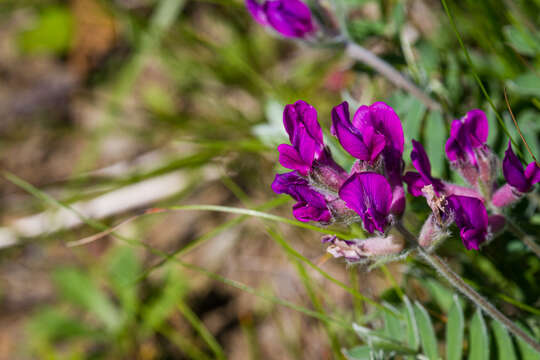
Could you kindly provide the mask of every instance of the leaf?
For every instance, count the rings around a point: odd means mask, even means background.
[[[507,40],[512,47],[517,51],[522,54],[532,56],[536,55],[540,50],[540,41],[536,38],[532,36],[529,32],[521,31],[512,26],[506,26],[503,30],[504,35]]]
[[[397,313],[397,310],[389,304],[385,303],[384,306],[390,309],[393,312],[388,311],[383,313],[384,323],[385,323],[384,332],[386,336],[397,341],[402,341],[404,333],[401,327],[401,323],[399,318],[392,314],[391,312]]]
[[[447,134],[443,118],[441,112],[437,111],[431,111],[428,116],[424,135],[426,151],[428,153],[432,168],[432,172],[433,176],[442,177],[445,165],[444,161],[445,157],[444,150],[444,146]]]
[[[120,319],[118,311],[101,290],[96,286],[88,275],[78,270],[71,268],[57,270],[54,274],[53,277],[63,297],[74,304],[80,306],[92,313],[110,330],[117,329],[120,324]]]
[[[521,355],[522,360],[538,360],[540,354],[536,351],[528,344],[519,338],[516,337],[516,338]],[[520,324],[516,324],[523,330],[531,336],[531,332],[523,326]]]
[[[424,353],[429,359],[434,360],[439,359],[437,348],[437,341],[433,325],[429,316],[427,312],[423,306],[419,302],[415,302],[415,306],[414,310],[415,316],[418,326],[422,348]]]
[[[376,350],[393,351],[402,354],[416,354],[417,351],[407,346],[396,341],[368,328],[361,326],[357,324],[353,323],[353,328],[358,336],[368,344],[371,348]]]
[[[159,327],[175,309],[177,305],[187,291],[187,286],[186,281],[174,267],[170,265],[169,270],[167,275],[166,282],[157,298],[146,307],[143,312],[144,326],[148,329],[155,329]]]
[[[469,360],[490,360],[489,347],[489,336],[487,328],[484,319],[482,315],[481,310],[477,309],[471,321],[469,330],[470,334]]]
[[[540,78],[537,74],[533,72],[529,72],[519,76],[515,79],[509,83],[512,90],[517,93],[524,96],[533,96],[540,97]]]
[[[45,308],[40,310],[37,314],[30,319],[28,326],[28,330],[32,333],[32,338],[47,339],[51,341],[68,339],[91,334],[95,331],[87,327],[85,323],[66,314],[56,308]]]
[[[140,274],[140,265],[136,257],[132,247],[126,246],[121,246],[114,249],[108,261],[107,267],[107,271],[111,284],[122,304],[123,309],[129,317],[134,317],[138,306],[137,285],[138,274]]]
[[[55,7],[47,7],[40,15],[34,27],[21,33],[18,40],[19,44],[23,51],[30,53],[64,54],[69,49],[71,42],[71,36],[73,33],[73,21],[71,13],[66,7]]]
[[[448,313],[448,321],[446,327],[446,360],[462,360],[464,331],[464,318],[462,306],[458,296],[454,294],[452,305]]]
[[[511,337],[506,329],[502,324],[497,321],[492,321],[491,324],[495,338],[496,346],[497,344],[498,359],[501,360],[517,360],[517,359]]]
[[[369,346],[362,345],[364,346],[359,346],[349,349],[343,349],[342,351],[347,360],[371,360],[372,356],[371,357],[372,352]]]
[[[405,308],[404,310],[407,323],[407,333],[408,343],[411,348],[418,349],[420,341],[419,340],[419,333],[418,326],[414,312],[414,309],[408,297],[403,298],[405,304]]]

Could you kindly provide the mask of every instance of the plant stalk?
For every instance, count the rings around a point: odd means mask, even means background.
[[[428,108],[432,110],[441,110],[441,105],[426,94],[410,80],[385,61],[367,49],[353,42],[349,41],[346,44],[346,52],[348,56],[372,68],[396,86],[410,93],[417,98]]]
[[[531,336],[517,326],[494,306],[469,285],[457,274],[453,271],[445,261],[435,254],[431,254],[425,251],[422,247],[418,246],[416,250],[427,262],[430,265],[442,275],[458,290],[487,314],[504,325],[507,329],[517,337],[521,339],[538,352],[540,352],[540,344]],[[409,240],[413,240],[418,243],[417,238],[406,229],[401,223],[397,222],[394,226]]]

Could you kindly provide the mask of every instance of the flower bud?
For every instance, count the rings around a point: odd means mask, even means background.
[[[514,203],[520,199],[524,195],[515,188],[509,184],[505,184],[496,191],[492,198],[492,202],[494,206],[501,208],[505,207]]]
[[[432,213],[425,222],[422,227],[419,237],[419,245],[425,248],[430,246],[448,236],[448,232],[445,230],[446,226],[441,226],[435,219],[434,215]]]
[[[344,258],[349,262],[356,262],[373,257],[383,256],[397,254],[403,250],[404,244],[401,238],[398,238],[393,235],[389,235],[384,237],[373,237],[361,240],[342,240],[334,236],[325,236],[322,240],[323,243],[330,243],[326,251],[336,258]]]

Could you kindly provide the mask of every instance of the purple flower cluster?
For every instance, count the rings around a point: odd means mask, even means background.
[[[313,34],[316,29],[312,17],[311,12],[307,5],[298,0],[267,0],[263,1],[251,0],[246,0],[246,6],[254,19],[261,25],[270,27],[285,37],[298,38],[305,38]]]
[[[486,204],[501,207],[517,200],[522,193],[531,191],[533,185],[540,181],[540,168],[534,163],[529,164],[525,170],[509,145],[503,164],[503,173],[508,183],[494,192],[498,161],[486,144],[489,129],[486,115],[480,110],[470,111],[465,117],[452,123],[450,136],[446,144],[446,154],[452,165],[469,182],[469,187],[455,185],[432,176],[430,160],[420,142],[412,140],[411,162],[416,170],[403,173],[404,135],[400,119],[391,107],[382,102],[358,108],[351,120],[347,101],[333,108],[331,132],[347,152],[357,160],[348,172],[333,160],[330,150],[325,144],[315,108],[302,100],[285,107],[282,119],[291,143],[278,146],[280,164],[293,171],[277,175],[271,187],[277,193],[291,195],[297,202],[293,207],[293,214],[300,221],[315,221],[324,224],[361,222],[366,232],[375,236],[358,242],[345,241],[332,237],[324,241],[331,244],[329,251],[335,256],[342,256],[350,261],[367,256],[401,252],[403,245],[388,231],[405,211],[405,194],[402,183],[407,184],[410,195],[425,197],[433,212],[424,225],[419,238],[421,246],[430,246],[433,241],[445,234],[450,223],[456,223],[465,248],[478,250],[491,234],[505,226],[501,215],[488,215]]]

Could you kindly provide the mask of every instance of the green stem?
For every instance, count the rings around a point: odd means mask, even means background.
[[[502,324],[512,333],[517,337],[521,339],[537,351],[540,352],[540,344],[528,334],[516,325],[494,306],[490,302],[484,298],[469,285],[457,274],[453,271],[445,261],[435,254],[431,254],[427,252],[421,247],[417,246],[416,250],[426,261],[430,265],[440,274],[448,280],[454,287],[486,313],[494,319]],[[397,222],[396,227],[407,239],[418,243],[418,239],[404,227],[401,223]]]

